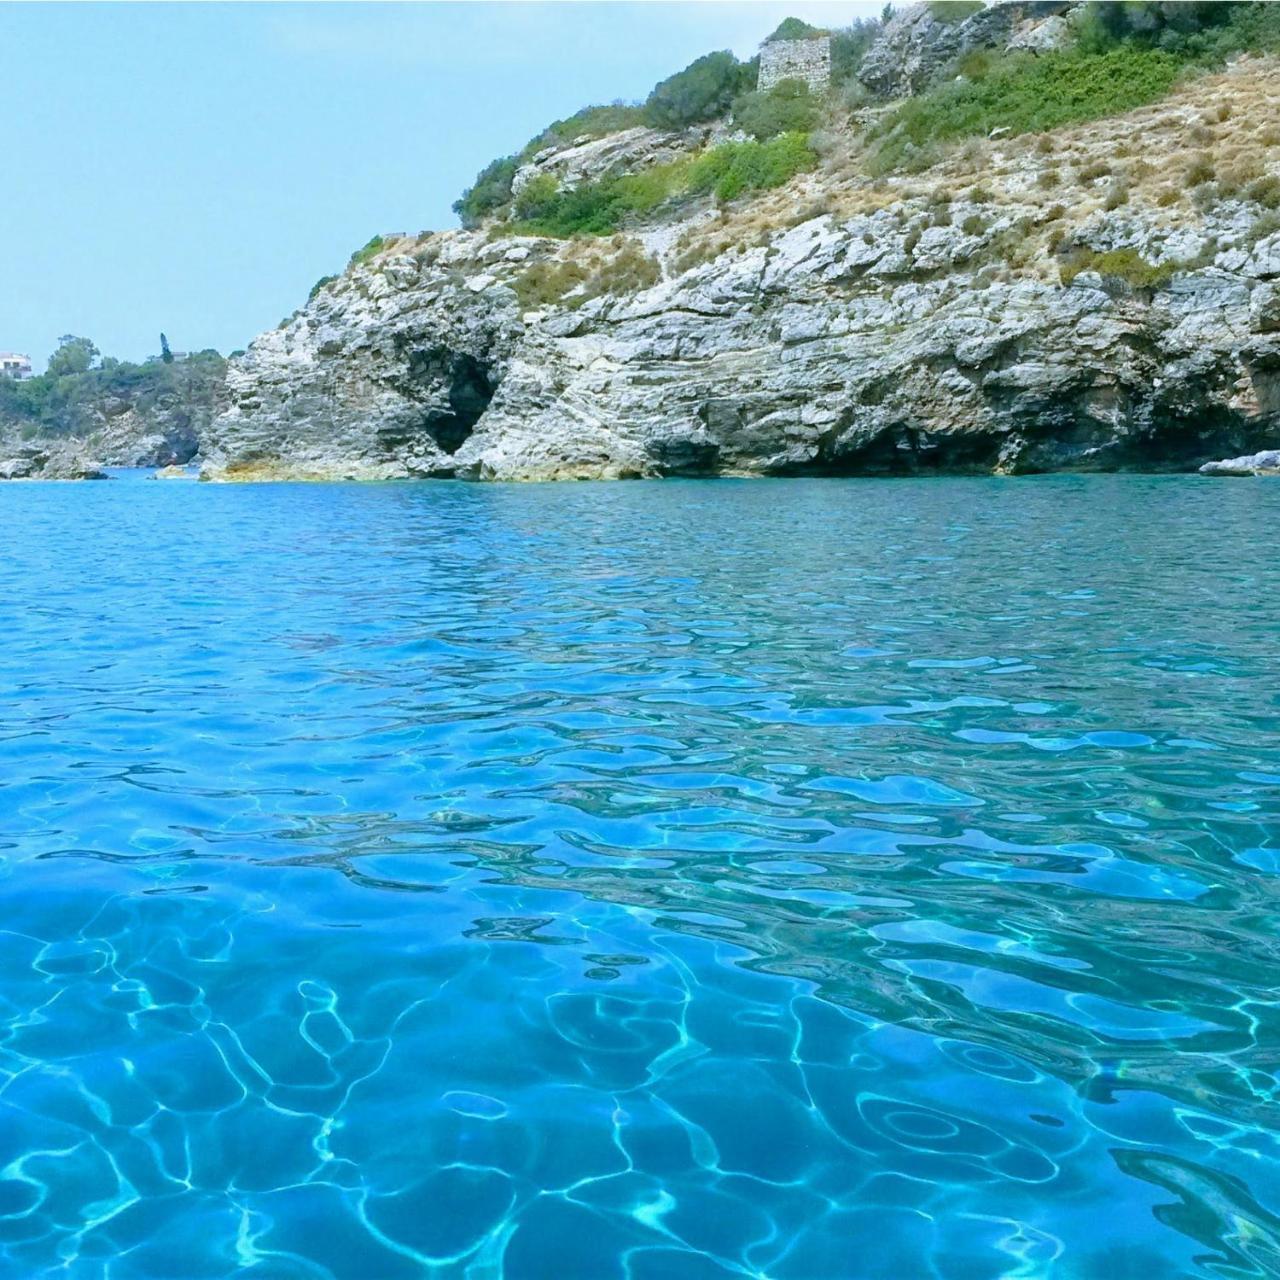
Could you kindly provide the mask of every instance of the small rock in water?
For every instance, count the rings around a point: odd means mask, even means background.
[[[1262,451],[1249,455],[1206,463],[1199,468],[1201,474],[1213,476],[1245,476],[1280,475],[1280,449]]]

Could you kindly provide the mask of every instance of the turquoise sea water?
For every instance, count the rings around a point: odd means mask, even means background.
[[[231,487],[131,482],[0,487],[0,1273],[4,1279],[647,1280],[1109,1280],[1280,1275],[1280,943],[1280,483],[1100,477],[986,480]]]

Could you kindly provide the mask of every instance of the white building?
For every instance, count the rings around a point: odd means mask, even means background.
[[[26,380],[33,376],[32,364],[29,355],[11,352],[0,352],[0,376],[14,380]]]

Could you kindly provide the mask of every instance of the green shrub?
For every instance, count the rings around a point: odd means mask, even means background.
[[[720,200],[729,200],[746,191],[779,187],[797,173],[813,168],[817,158],[805,133],[787,133],[763,142],[726,143],[694,158],[684,158],[634,174],[609,177],[570,189],[555,189],[554,181],[535,178],[521,192],[516,204],[520,219],[510,230],[558,237],[612,235],[632,217],[643,215],[682,195],[714,193]]]
[[[645,111],[642,106],[619,101],[610,104],[589,106],[562,120],[555,121],[525,147],[522,155],[531,155],[548,146],[571,143],[581,137],[598,138],[645,124]]]
[[[550,215],[556,206],[560,194],[558,181],[549,174],[538,174],[529,180],[514,198],[513,211],[516,217],[522,220],[533,221]]]
[[[961,223],[961,229],[966,235],[978,236],[984,234],[987,228],[987,222],[980,214],[974,213],[967,216]]]
[[[820,105],[804,81],[796,79],[784,79],[767,91],[753,91],[738,97],[733,104],[733,123],[758,141],[763,141],[786,132],[809,133],[816,124]]]
[[[795,175],[814,167],[817,158],[805,134],[787,133],[764,142],[727,143],[706,152],[694,161],[689,172],[689,190],[696,193],[713,192],[720,200],[729,200],[746,191],[772,188],[782,185]]]
[[[612,234],[631,216],[647,214],[686,188],[686,176],[692,164],[687,157],[633,174],[611,176],[570,189],[560,189],[548,175],[539,175],[522,189],[515,210],[518,220],[509,230],[559,237]]]
[[[649,213],[670,199],[683,193],[687,188],[687,177],[693,163],[693,157],[686,156],[665,164],[656,165],[633,174],[623,175],[617,179],[617,198],[624,213],[641,215]]]
[[[1077,26],[1077,42],[1082,51],[1096,53],[1123,44],[1162,50],[1190,60],[1214,62],[1246,49],[1263,52],[1280,50],[1280,9],[1264,0],[1126,0],[1122,3],[1092,1]]]
[[[1171,88],[1182,64],[1172,54],[1123,45],[1095,55],[1069,50],[1032,55],[1007,55],[979,81],[947,81],[901,105],[872,133],[877,145],[872,167],[881,173],[901,166],[908,157],[930,143],[965,136],[989,134],[996,127],[1008,128],[1012,134],[1035,132],[1127,111],[1160,98]]]
[[[867,51],[883,29],[883,23],[873,19],[860,19],[845,28],[832,31],[830,42],[831,68],[831,84],[838,88],[853,81]]]
[[[372,260],[384,247],[386,243],[381,235],[375,235],[363,246],[352,254],[349,260],[348,267],[363,265]]]
[[[595,183],[584,183],[577,187],[557,191],[554,198],[539,208],[535,216],[518,225],[515,230],[560,237],[612,234],[620,224],[625,212],[618,196],[617,182],[606,180]]]
[[[1275,209],[1280,208],[1280,178],[1272,174],[1268,174],[1256,178],[1245,187],[1243,193],[1245,198],[1268,209]]]
[[[320,277],[312,287],[308,295],[308,302],[312,302],[320,292],[337,279],[336,275],[328,275]]]
[[[968,51],[959,58],[954,65],[955,73],[967,80],[983,80],[999,63],[999,56],[993,49],[979,48]]]
[[[701,56],[682,71],[659,83],[649,95],[644,108],[646,122],[657,128],[676,130],[726,114],[737,94],[754,87],[755,69],[751,63],[743,64],[728,50]]]
[[[816,37],[828,34],[827,29],[817,28],[795,17],[786,17],[779,25],[762,43],[766,44],[778,41],[798,40]]]
[[[958,24],[986,7],[982,0],[928,0],[928,10],[935,21],[947,24]]]
[[[512,180],[518,166],[517,157],[507,156],[490,162],[478,175],[475,181],[452,206],[465,228],[474,228],[486,214],[492,213],[510,200]]]
[[[1094,271],[1103,276],[1122,280],[1136,288],[1156,288],[1168,283],[1183,265],[1174,261],[1155,266],[1144,259],[1133,248],[1123,248],[1100,253],[1090,249],[1079,248],[1073,251],[1059,269],[1062,282],[1066,286],[1083,271]]]

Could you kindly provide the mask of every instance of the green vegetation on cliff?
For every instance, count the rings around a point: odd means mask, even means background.
[[[1212,64],[1241,51],[1280,52],[1280,7],[1271,0],[1125,0],[1124,4],[1092,0],[1077,31],[1077,44],[1084,52],[1100,52],[1120,42],[1134,47],[1163,50],[1188,61]]]
[[[140,364],[101,356],[95,344],[89,339],[66,334],[49,362],[47,372],[20,383],[0,378],[0,427],[30,438],[37,436],[80,436],[96,428],[114,406],[152,408],[167,397],[176,397],[188,402],[212,399],[224,381],[226,360],[212,349],[168,362],[158,358]]]
[[[817,158],[805,134],[789,133],[764,141],[729,142],[671,163],[656,165],[635,174],[624,174],[561,189],[550,175],[538,175],[524,187],[514,201],[512,232],[564,237],[583,235],[613,235],[633,216],[650,213],[666,203],[691,195],[711,193],[727,201],[746,191],[777,188],[798,173],[813,168]]]
[[[974,51],[930,88],[904,102],[870,133],[874,146],[870,167],[876,174],[899,168],[922,169],[937,159],[936,146],[961,137],[984,136],[1000,128],[1012,135],[1040,131],[1123,113],[1162,99],[1188,70],[1216,65],[1235,52],[1280,52],[1280,3],[1210,3],[1140,0],[1136,3],[1092,3],[1086,7],[1072,46],[1038,54]]]
[[[700,57],[686,68],[658,84],[649,95],[644,107],[645,121],[654,128],[676,130],[724,116],[738,94],[755,87],[757,69],[754,62],[742,63],[729,51],[720,51]]]
[[[736,99],[756,88],[757,60],[741,62],[729,51],[719,51],[699,57],[687,67],[656,85],[643,105],[620,102],[586,108],[542,131],[515,155],[497,158],[483,168],[474,182],[452,206],[464,227],[471,227],[512,204],[512,182],[519,167],[546,147],[570,145],[579,138],[597,138],[640,125],[674,131],[727,115]],[[529,211],[515,208],[515,216],[522,221],[530,221]],[[584,215],[582,219],[595,225],[601,219]],[[565,219],[550,218],[563,224]],[[580,220],[576,214],[569,221]]]
[[[830,36],[831,82],[833,89],[838,90],[855,83],[856,74],[867,51],[883,30],[884,20],[860,19],[855,21],[848,27],[832,31]]]
[[[373,259],[382,249],[386,243],[381,235],[375,235],[363,246],[351,255],[349,265],[361,265]]]
[[[767,91],[754,90],[734,100],[732,115],[733,124],[760,142],[784,133],[809,133],[816,127],[823,104],[803,80],[789,79],[780,82]]]
[[[857,167],[870,179],[895,171],[919,172],[935,164],[952,142],[1001,130],[1011,135],[1047,131],[1126,112],[1161,99],[1187,74],[1217,65],[1238,52],[1280,52],[1280,1],[1127,0],[1118,4],[1095,1],[1071,17],[1072,33],[1066,46],[1037,53],[1004,50],[1000,45],[972,50],[940,68],[926,87],[870,123],[850,110],[864,105],[871,92],[857,77],[868,49],[883,32],[892,12],[826,33],[796,18],[785,19],[764,42],[830,35],[832,68],[830,92],[814,93],[801,81],[786,81],[762,92],[756,88],[758,60],[741,61],[728,51],[710,52],[655,86],[643,103],[588,107],[548,127],[516,154],[490,162],[454,206],[467,228],[498,217],[507,230],[561,236],[611,234],[629,222],[690,195],[713,193],[722,200],[782,183],[816,162],[808,137],[852,134]],[[714,122],[749,135],[751,142],[729,142],[699,150],[694,134],[686,156],[581,182],[572,190],[561,190],[554,172],[536,175],[513,195],[514,176],[539,152],[645,125],[675,134]],[[934,21],[951,27],[984,9],[979,0],[928,0]]]
[[[768,44],[780,41],[788,41],[812,38],[830,33],[824,28],[818,28],[800,19],[793,17],[786,17],[779,25],[762,43]]]
[[[690,167],[688,189],[694,193],[712,192],[721,200],[730,200],[747,191],[771,189],[782,185],[799,173],[812,168],[817,160],[806,134],[792,132],[782,134],[767,141],[731,142],[704,152]]]
[[[528,144],[525,150],[535,152],[547,146],[571,144],[583,138],[594,139],[632,128],[644,125],[646,121],[644,107],[618,101],[610,104],[588,106],[562,120],[556,121]]]
[[[936,158],[929,149],[954,138],[988,134],[997,127],[1015,134],[1046,130],[1136,108],[1160,98],[1170,90],[1183,66],[1171,53],[1122,45],[1097,54],[1068,50],[1006,57],[987,67],[979,66],[974,77],[950,81],[903,103],[871,136],[878,141],[872,167],[877,173],[900,167],[923,167],[922,162]]]

